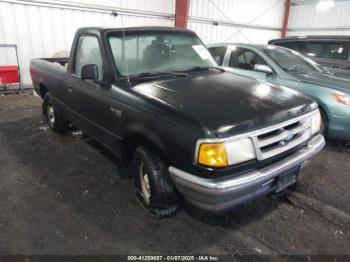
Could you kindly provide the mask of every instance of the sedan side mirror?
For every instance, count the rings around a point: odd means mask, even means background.
[[[220,64],[221,60],[220,56],[215,56],[217,57],[214,57],[215,62],[220,66],[221,66],[221,62]]]
[[[260,64],[256,64],[254,67],[254,71],[256,71],[264,73],[268,75],[274,74],[273,73],[273,71],[271,67],[267,65]]]
[[[86,80],[97,80],[98,78],[98,68],[96,64],[86,64],[88,65],[84,65],[81,69],[81,79]]]

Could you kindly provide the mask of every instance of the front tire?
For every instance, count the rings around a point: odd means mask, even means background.
[[[56,109],[56,108],[53,103],[52,98],[50,93],[48,91],[44,97],[42,108],[43,114],[51,130],[58,133],[64,133],[69,129],[69,125],[67,121],[65,121]]]
[[[152,216],[156,218],[161,218],[168,217],[176,213],[179,207],[179,197],[174,185],[170,178],[166,164],[154,153],[144,147],[140,147],[136,149],[133,162],[133,169],[135,173],[135,192],[138,201],[145,210]]]
[[[321,116],[322,124],[321,123],[320,133],[326,138],[328,134],[329,123],[328,122],[328,118],[326,114],[323,109],[320,108],[320,112]]]

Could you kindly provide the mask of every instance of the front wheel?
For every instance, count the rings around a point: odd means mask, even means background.
[[[53,103],[52,98],[50,93],[46,93],[44,97],[42,108],[43,114],[51,130],[58,133],[63,133],[67,131],[69,127],[69,126],[68,122],[64,120],[56,109],[56,108]]]
[[[179,209],[179,197],[174,185],[169,176],[166,164],[154,153],[143,147],[136,148],[133,164],[133,168],[135,172],[135,191],[137,199],[144,209],[152,216],[158,218],[168,217],[174,214]]]
[[[328,118],[326,114],[323,110],[323,109],[320,108],[321,120],[321,124],[320,133],[326,138],[328,134],[328,129],[329,125],[328,122]]]

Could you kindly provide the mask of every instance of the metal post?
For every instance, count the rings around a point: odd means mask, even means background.
[[[15,45],[16,58],[18,67],[19,81],[20,81],[19,83],[21,91],[24,92],[24,86],[23,88],[22,78],[20,66],[19,56],[18,54],[17,45]]]
[[[22,79],[20,63],[19,55],[18,54],[17,45],[15,44],[0,44],[0,48],[13,48],[15,49],[17,65],[18,67],[18,72],[20,89],[23,93],[24,89]]]
[[[189,14],[189,10],[190,0],[176,0],[175,17],[175,27],[186,28],[187,28]]]
[[[285,38],[287,33],[288,25],[289,16],[291,5],[291,1],[293,0],[286,0],[285,5],[284,16],[282,28],[281,33],[281,38]]]

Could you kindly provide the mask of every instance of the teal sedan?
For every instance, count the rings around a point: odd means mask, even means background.
[[[210,52],[218,64],[224,67],[227,71],[251,77],[274,84],[290,88],[299,91],[315,100],[319,105],[323,122],[323,129],[324,133],[328,138],[344,140],[350,140],[350,80],[338,77],[326,71],[310,59],[305,57],[296,51],[281,47],[275,46],[259,45],[237,44],[216,44],[207,46]]]

